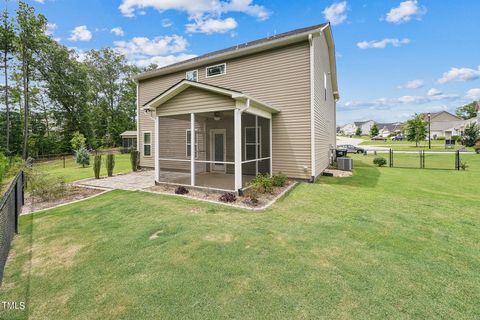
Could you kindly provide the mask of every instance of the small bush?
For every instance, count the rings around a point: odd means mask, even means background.
[[[438,137],[434,140],[443,141],[445,140],[445,137],[441,136],[439,137]]]
[[[76,163],[83,166],[81,167],[84,168],[89,165],[90,165],[90,155],[88,151],[85,147],[80,147],[75,153]]]
[[[133,171],[135,172],[138,171],[139,163],[139,153],[137,150],[133,150],[133,148],[130,153],[130,159],[132,170]]]
[[[25,173],[26,173],[28,189],[33,196],[39,198],[43,201],[48,201],[56,199],[60,197],[68,191],[68,186],[62,177],[53,176],[44,172],[39,171],[32,168],[25,167]]]
[[[467,163],[468,162],[461,162],[460,164],[460,168],[464,171],[469,167]]]
[[[107,173],[108,177],[112,177],[113,176],[113,172],[115,165],[115,155],[113,154],[108,154],[106,160]]]
[[[73,134],[71,141],[70,139],[70,142],[73,150],[78,150],[83,147],[84,149],[85,147],[86,139],[83,134],[82,134],[77,131]]]
[[[250,182],[250,184],[252,188],[255,192],[264,193],[272,193],[273,191],[273,182],[271,177],[267,175],[259,174]]]
[[[480,140],[478,140],[475,144],[473,148],[474,148],[475,152],[478,154],[480,154]]]
[[[95,178],[98,179],[100,178],[101,162],[101,155],[95,155],[94,160],[94,165],[93,167]]]
[[[237,200],[236,195],[233,193],[228,192],[223,194],[219,197],[219,199],[222,203],[223,202],[229,203],[234,202]]]
[[[275,187],[284,187],[287,181],[288,181],[288,177],[284,174],[280,172],[277,174],[272,176],[272,185]]]
[[[188,194],[189,193],[188,189],[187,189],[183,186],[178,186],[175,190],[175,194],[184,195],[184,194]]]
[[[373,163],[379,167],[385,166],[387,164],[387,160],[385,158],[381,157],[376,157],[375,159],[374,157]]]

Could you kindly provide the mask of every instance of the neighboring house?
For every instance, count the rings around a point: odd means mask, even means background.
[[[126,131],[119,135],[122,137],[122,147],[123,151],[127,151],[133,148],[133,149],[137,149],[137,131]]]
[[[398,122],[394,123],[378,123],[377,126],[379,129],[379,136],[386,137],[388,137],[392,135],[396,135],[401,133],[402,131],[402,123]]]
[[[367,120],[369,121],[359,121],[347,124],[341,127],[340,130],[343,134],[348,135],[355,135],[358,128],[360,128],[362,132],[363,135],[369,135],[371,127],[375,124],[375,121],[371,120]]]
[[[335,50],[330,24],[322,24],[280,34],[210,53],[136,76],[138,91],[138,126],[140,158],[140,166],[155,168],[155,180],[160,182],[238,191],[247,186],[248,182],[259,173],[268,174],[282,172],[292,178],[314,180],[326,169],[331,160],[336,142],[336,102],[339,98],[336,74]]]
[[[441,111],[439,112],[434,112],[430,113],[430,138],[435,139],[441,137],[446,138],[450,138],[451,136],[462,135],[465,126],[465,121],[469,120],[464,120],[446,111]],[[423,120],[428,122],[428,113],[422,113]]]

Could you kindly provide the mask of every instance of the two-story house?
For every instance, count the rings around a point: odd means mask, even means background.
[[[282,172],[292,178],[314,181],[329,164],[334,154],[336,122],[336,102],[339,98],[337,83],[335,51],[331,27],[328,23],[300,29],[238,45],[137,75],[138,146],[141,167],[155,168],[156,182],[237,191],[245,187],[252,178],[261,173],[270,174]]]

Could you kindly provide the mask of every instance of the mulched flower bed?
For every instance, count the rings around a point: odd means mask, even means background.
[[[70,203],[70,202],[84,199],[100,193],[104,191],[100,189],[84,188],[76,186],[68,188],[61,196],[55,199],[43,200],[38,197],[34,197],[28,193],[25,196],[25,204],[22,210],[22,214],[25,214],[54,207],[63,204]]]
[[[289,180],[284,187],[274,187],[273,193],[267,193],[263,194],[257,193],[256,195],[258,200],[255,204],[249,196],[250,191],[246,190],[244,196],[236,196],[236,200],[233,202],[223,202],[218,199],[225,193],[204,189],[200,189],[185,187],[189,192],[181,196],[198,199],[230,205],[237,207],[253,209],[262,209],[280,196],[284,192],[293,186],[295,182]],[[175,195],[178,186],[172,185],[161,184],[145,189],[147,191],[158,193]]]

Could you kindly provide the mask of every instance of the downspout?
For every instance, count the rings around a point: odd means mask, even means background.
[[[308,36],[310,55],[310,106],[311,138],[311,175],[310,182],[314,182],[316,175],[316,167],[315,162],[316,164],[315,151],[315,117],[314,94],[314,53],[313,38],[313,34],[309,34]]]

